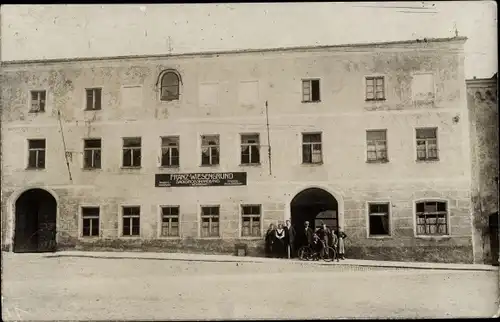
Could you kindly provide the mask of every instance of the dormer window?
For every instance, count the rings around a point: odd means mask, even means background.
[[[180,79],[177,73],[173,71],[166,71],[161,77],[161,98],[160,96],[161,101],[171,101],[179,99],[180,87]]]

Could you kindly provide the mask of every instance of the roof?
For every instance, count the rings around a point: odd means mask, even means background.
[[[95,61],[118,60],[135,59],[156,58],[179,57],[207,56],[220,55],[228,55],[246,53],[286,52],[293,51],[322,50],[345,48],[379,48],[403,45],[408,45],[432,43],[457,42],[465,42],[468,37],[451,37],[449,38],[428,38],[408,40],[399,41],[379,42],[360,43],[333,45],[308,46],[288,47],[257,49],[230,50],[226,51],[213,51],[171,54],[137,55],[98,57],[87,57],[65,58],[52,59],[30,60],[13,60],[0,62],[3,65],[36,64],[37,63],[53,63],[76,62]]]

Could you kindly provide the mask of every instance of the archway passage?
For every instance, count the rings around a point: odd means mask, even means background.
[[[304,239],[304,223],[309,220],[310,226],[313,230],[320,227],[322,221],[331,229],[337,231],[339,227],[338,219],[338,203],[334,196],[322,189],[318,188],[308,188],[297,194],[292,200],[290,205],[291,213],[291,220],[297,235],[295,246],[295,250],[306,242]]]
[[[498,216],[499,216],[498,212],[494,213],[489,216],[489,222],[490,244],[490,260],[492,265],[497,266],[499,265],[499,227]]]
[[[15,214],[16,218],[15,225],[13,251],[18,253],[35,252],[52,252],[56,250],[56,227],[57,203],[54,197],[47,191],[40,189],[32,189],[24,192],[17,200],[15,204]]]

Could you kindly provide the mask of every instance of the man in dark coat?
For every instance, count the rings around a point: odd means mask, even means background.
[[[291,224],[291,220],[286,220],[286,224],[284,228],[285,230],[285,241],[288,252],[288,258],[292,258],[295,257],[295,246],[294,248],[296,234],[295,230]]]
[[[309,221],[307,221],[304,223],[303,238],[303,243],[306,245],[312,245],[314,232],[309,226]]]
[[[326,246],[330,246],[332,244],[330,243],[331,237],[331,232],[324,222],[321,222],[321,227],[317,233],[321,240],[324,241]]]

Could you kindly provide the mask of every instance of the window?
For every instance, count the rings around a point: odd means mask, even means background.
[[[140,207],[136,206],[131,207],[123,207],[123,219],[122,236],[140,236]]]
[[[416,223],[417,235],[448,235],[447,215],[448,216],[447,210],[447,206],[446,202],[428,201],[418,202],[416,205]]]
[[[82,237],[94,237],[99,236],[99,217],[100,211],[99,207],[82,207]]]
[[[366,130],[367,148],[367,162],[388,162],[387,149],[387,145],[386,130]]]
[[[162,137],[162,143],[161,150],[162,148],[161,166],[166,167],[179,167],[179,137],[173,136],[168,137]]]
[[[385,98],[385,92],[384,77],[366,77],[366,100],[384,100]]]
[[[208,207],[202,207],[201,222],[202,220],[201,233],[201,237],[219,237],[219,206],[210,206]]]
[[[321,133],[302,133],[302,162],[309,164],[318,164],[322,163],[322,152]]]
[[[389,236],[390,234],[389,208],[389,203],[376,203],[372,204],[369,204],[369,236]]]
[[[28,112],[34,113],[45,112],[46,98],[46,91],[31,91],[31,100],[30,111]]]
[[[241,164],[249,165],[252,164],[260,164],[260,143],[259,134],[241,134]]]
[[[218,165],[219,163],[220,146],[219,143],[219,135],[202,135],[202,165]]]
[[[101,110],[101,88],[89,88],[91,89],[86,89],[86,110]]]
[[[34,139],[32,140],[28,140],[28,150],[29,154],[28,159],[28,168],[37,169],[45,169],[46,143],[45,139]]]
[[[319,102],[320,100],[320,82],[317,78],[313,80],[303,80],[302,82],[302,86],[303,102]]]
[[[141,167],[141,137],[137,138],[123,138],[123,167]]]
[[[246,205],[242,207],[242,230],[241,235],[244,237],[261,237],[261,205]]]
[[[175,237],[179,236],[179,206],[166,206],[161,208],[162,214],[162,220],[161,235],[165,237]]]
[[[438,160],[437,137],[437,128],[421,128],[416,130],[417,156],[417,160]]]
[[[180,81],[179,77],[176,73],[171,71],[172,72],[167,72],[162,76],[161,81],[161,100],[166,101],[179,100],[179,93]]]
[[[89,169],[101,169],[101,139],[84,139],[84,168]]]

